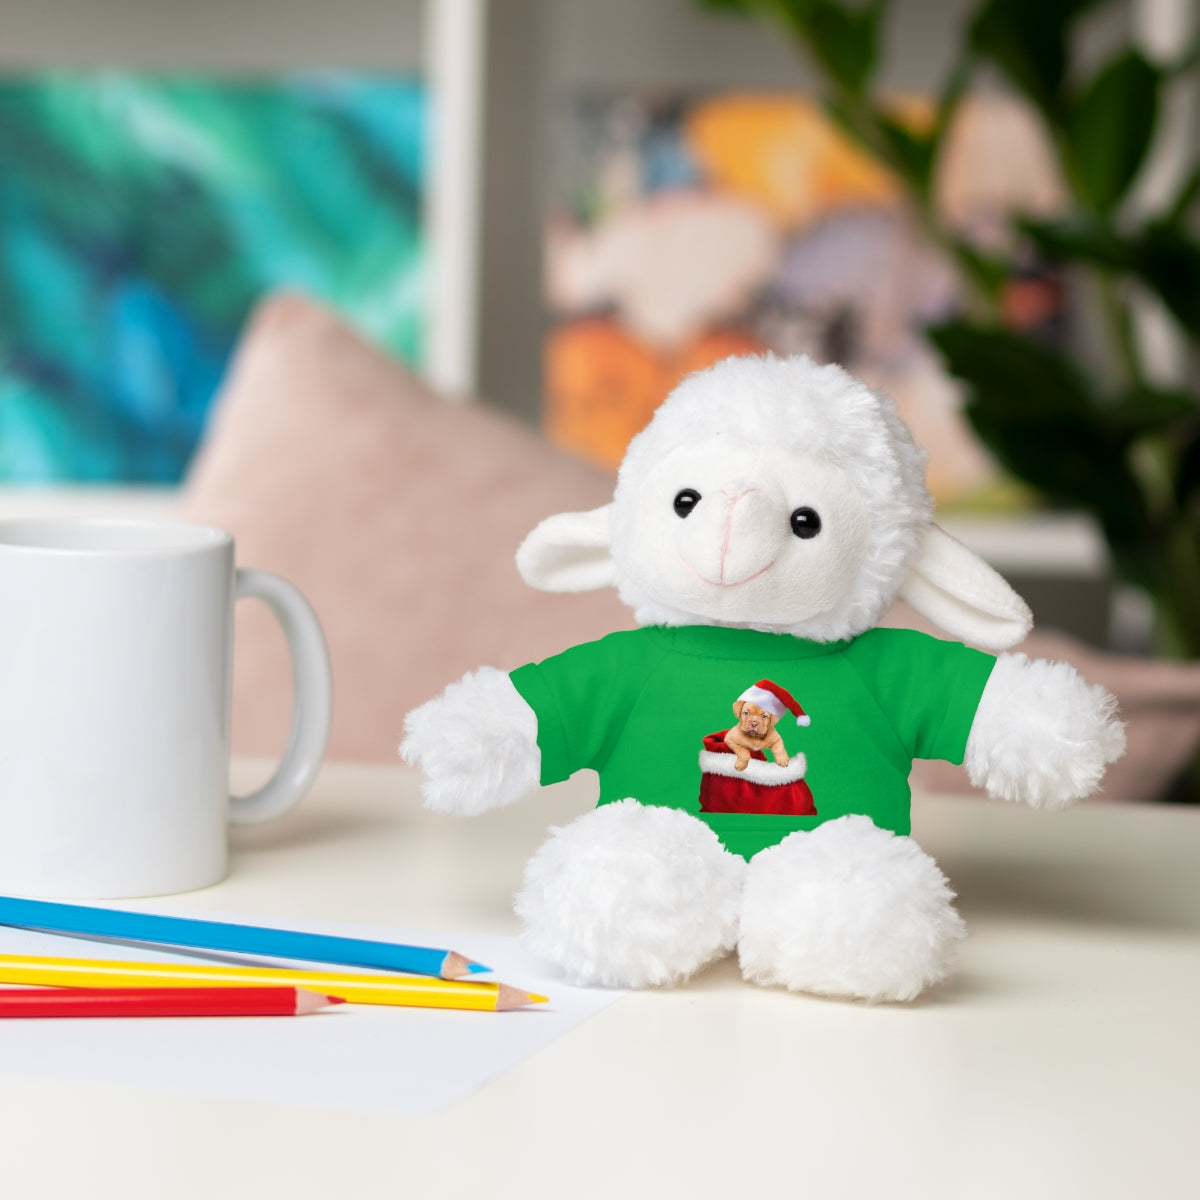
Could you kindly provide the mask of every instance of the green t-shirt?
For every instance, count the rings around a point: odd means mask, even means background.
[[[996,659],[988,654],[909,630],[875,629],[847,642],[817,643],[782,635],[710,626],[655,627],[616,633],[512,672],[513,684],[537,715],[542,785],[562,781],[579,769],[592,768],[600,775],[600,804],[631,797],[645,804],[678,807],[707,822],[727,848],[747,858],[791,833],[846,814],[867,814],[879,826],[905,835],[910,831],[909,775],[913,758],[939,758],[960,764],[979,699]],[[700,812],[701,752],[705,736],[734,725],[733,702],[749,687],[764,678],[790,692],[812,722],[801,728],[786,711],[776,727],[790,756],[803,753],[816,816]]]

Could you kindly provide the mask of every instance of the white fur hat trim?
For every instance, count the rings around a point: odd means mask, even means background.
[[[777,718],[782,716],[785,709],[779,698],[767,690],[754,685],[743,692],[737,699],[744,701],[748,701],[767,711]]]
[[[754,704],[768,712],[778,720],[786,710],[795,714],[797,724],[803,726],[810,725],[810,719],[792,695],[785,689],[769,680],[762,680],[747,689],[738,697],[739,701],[747,701]]]
[[[732,753],[702,750],[699,755],[699,765],[703,773],[722,775],[767,786],[779,786],[802,780],[806,772],[806,757],[801,753],[790,757],[788,765],[784,768],[773,762],[751,758],[744,771],[735,770],[736,756]]]

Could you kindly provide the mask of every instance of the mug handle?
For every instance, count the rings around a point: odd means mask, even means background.
[[[328,740],[332,713],[331,667],[326,643],[317,615],[301,592],[292,584],[268,571],[238,568],[235,577],[234,601],[253,596],[268,604],[282,627],[291,656],[294,682],[293,716],[288,742],[278,769],[262,787],[243,797],[230,797],[230,820],[237,825],[259,824],[280,815],[294,806],[309,789],[320,766]]]

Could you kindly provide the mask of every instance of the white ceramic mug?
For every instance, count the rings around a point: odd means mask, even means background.
[[[331,710],[330,666],[324,639],[314,612],[296,587],[267,572],[235,568],[233,537],[218,528],[159,521],[21,519],[0,521],[0,892],[66,898],[161,895],[200,888],[221,880],[228,870],[228,822],[257,823],[286,811],[306,793],[320,764],[328,738]],[[296,696],[290,738],[277,772],[256,793],[238,799],[229,796],[229,746],[234,600],[252,595],[268,603],[282,624],[292,655]]]

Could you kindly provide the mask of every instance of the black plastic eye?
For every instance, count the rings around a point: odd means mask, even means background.
[[[680,518],[687,518],[701,499],[700,494],[692,488],[682,489],[675,497],[673,504],[674,510]]]
[[[793,512],[790,519],[792,531],[797,537],[806,540],[817,536],[821,529],[821,520],[817,512],[810,507],[800,507]]]

